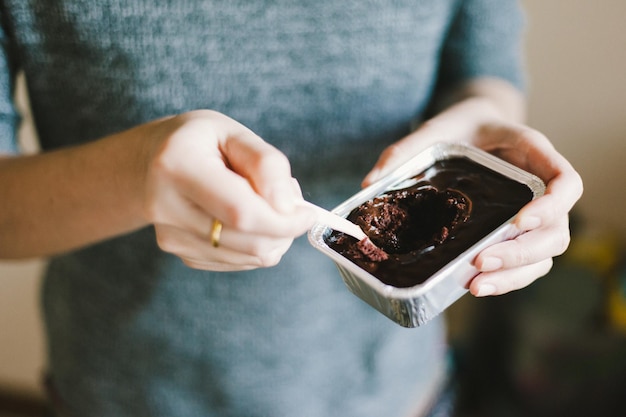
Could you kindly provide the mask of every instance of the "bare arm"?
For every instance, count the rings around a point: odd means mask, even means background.
[[[447,97],[440,113],[426,122],[417,130],[385,150],[372,170],[365,178],[364,185],[369,184],[432,143],[443,141],[454,141],[467,142],[494,154],[540,177],[548,185],[545,195],[526,205],[514,219],[514,223],[522,234],[515,239],[494,245],[482,251],[473,261],[480,273],[472,282],[469,291],[478,296],[502,294],[526,286],[549,271],[552,265],[552,257],[559,255],[565,251],[569,243],[568,213],[581,196],[583,188],[581,178],[567,160],[557,152],[548,139],[541,133],[522,124],[524,116],[524,99],[522,94],[511,85],[501,80],[487,79],[478,79],[463,86]]]
[[[2,158],[0,162],[0,216],[0,257],[16,258],[47,255],[65,251],[89,243],[139,228],[147,224],[141,208],[141,184],[144,180],[146,167],[141,156],[140,136],[148,134],[148,128],[140,128],[122,135],[117,135],[85,145],[32,156]]]
[[[288,162],[282,154],[235,121],[215,112],[199,111],[152,122],[88,144],[33,156],[0,158],[0,239],[0,258],[21,258],[57,254],[154,224],[161,247],[179,256],[192,267],[218,270],[245,269],[275,264],[294,238],[309,228],[314,218],[311,212],[294,204],[299,197],[293,183]],[[215,249],[207,241],[214,218],[224,222],[221,247]]]

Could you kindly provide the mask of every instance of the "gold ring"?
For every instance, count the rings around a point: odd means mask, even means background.
[[[217,248],[219,245],[220,237],[223,225],[219,220],[215,219],[213,222],[210,234],[210,241],[213,247]]]

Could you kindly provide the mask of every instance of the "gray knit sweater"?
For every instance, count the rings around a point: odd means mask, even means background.
[[[0,151],[17,152],[15,136],[19,118],[12,105],[13,78],[19,69],[26,74],[34,118],[44,151],[92,140],[162,116],[200,108],[215,109],[237,119],[287,154],[308,198],[330,208],[356,191],[360,180],[385,146],[407,133],[413,121],[421,119],[437,91],[476,76],[496,76],[520,85],[520,9],[513,0],[226,1],[192,0],[0,0]],[[403,329],[362,303],[345,288],[332,264],[300,238],[277,267],[242,273],[211,273],[188,269],[175,257],[163,253],[156,247],[153,230],[149,228],[52,259],[45,278],[43,305],[48,341],[49,373],[69,416],[220,416],[401,417],[430,395],[445,364],[444,328],[440,319],[414,330]]]

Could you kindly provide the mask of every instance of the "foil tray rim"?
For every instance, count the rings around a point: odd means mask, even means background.
[[[347,281],[343,274],[349,271],[351,279],[359,281],[378,294],[374,303],[367,295],[349,285],[350,290],[389,317],[388,312],[381,311],[380,302],[403,302],[408,303],[421,302],[440,286],[447,286],[459,291],[462,286],[466,291],[468,282],[479,272],[470,264],[474,257],[483,249],[495,243],[515,237],[519,232],[512,224],[512,217],[462,253],[423,282],[414,286],[402,288],[388,285],[332,249],[325,243],[324,238],[332,229],[322,224],[315,224],[308,233],[308,240],[312,246],[333,260],[340,269],[341,275],[347,285]],[[391,188],[398,183],[422,172],[436,162],[457,157],[464,157],[528,186],[535,200],[545,193],[545,185],[540,178],[480,149],[463,143],[449,142],[441,142],[430,146],[379,180],[356,193],[333,209],[333,212],[345,217],[357,206]],[[406,318],[390,317],[397,322],[409,320],[414,325],[415,317]],[[446,300],[445,305],[438,304],[436,299],[435,304],[442,306],[441,310],[454,301]],[[432,318],[442,311],[431,311],[427,314]],[[462,282],[450,282],[457,279],[456,275],[462,276]],[[421,317],[416,324],[420,325],[424,321]]]

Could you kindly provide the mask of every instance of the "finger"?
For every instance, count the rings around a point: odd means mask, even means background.
[[[493,272],[484,272],[475,277],[470,284],[469,289],[470,293],[478,297],[494,295],[501,295],[527,286],[548,273],[552,267],[553,263],[552,257],[540,262],[513,269],[504,270]]]
[[[547,185],[545,194],[524,206],[516,216],[513,223],[521,230],[531,230],[545,225],[549,225],[555,223],[568,214],[582,195],[582,182],[576,172],[559,174],[552,179]]]
[[[294,237],[303,233],[311,227],[315,220],[314,212],[301,207],[295,208],[296,204],[301,198],[295,194],[288,161],[282,154],[261,140],[243,126],[223,116],[220,124],[211,126],[212,130],[230,129],[230,136],[223,140],[216,134],[228,159],[226,164],[222,156],[210,153],[192,153],[185,158],[186,164],[175,166],[179,171],[174,172],[177,182],[177,189],[188,199],[197,205],[202,210],[221,220],[225,224],[243,231],[280,237]],[[266,198],[254,188],[266,187],[264,193],[274,198],[279,195],[295,207],[288,213],[279,211]],[[243,172],[243,175],[230,168],[234,167]],[[260,179],[253,179],[258,172]],[[253,168],[246,167],[249,161]],[[206,127],[199,123],[197,127]],[[272,167],[278,167],[275,173]]]
[[[565,252],[570,242],[570,236],[567,217],[561,221],[550,227],[538,229],[530,232],[524,233],[514,239],[493,245],[483,251],[476,257],[475,264],[476,268],[483,272],[517,268],[526,265],[534,264],[543,260],[560,255]]]
[[[476,133],[471,139],[472,144],[509,162],[521,168],[528,170],[532,169],[533,173],[548,181],[559,170],[554,168],[553,155],[558,155],[551,142],[540,132],[521,124],[490,122],[480,126]]]
[[[215,265],[220,264],[227,264],[250,267],[266,267],[276,265],[290,246],[292,240],[288,239],[277,240],[273,239],[255,238],[248,236],[244,239],[239,238],[236,232],[222,230],[219,247],[214,247],[208,238],[201,238],[196,235],[175,227],[166,225],[156,225],[157,237],[157,243],[163,251],[176,255],[186,260]],[[238,243],[233,246],[233,241]]]
[[[187,266],[193,269],[203,270],[205,271],[226,272],[245,271],[258,268],[257,266],[245,265],[240,265],[224,264],[216,262],[205,261],[201,261],[193,259],[189,259],[181,258],[182,262]]]
[[[303,195],[301,187],[297,179],[292,177],[291,181],[291,185],[293,194],[296,196],[297,200],[301,200],[303,199]]]
[[[182,176],[177,187],[185,197],[200,207],[200,209],[220,220],[226,225],[246,232],[277,237],[292,237],[299,236],[311,227],[315,220],[313,213],[305,208],[297,207],[289,213],[282,213],[276,210],[260,195],[253,188],[247,179],[222,165],[214,163],[208,165],[205,160],[205,169],[188,169],[186,175]],[[289,176],[288,187],[293,194],[291,178]]]
[[[569,212],[582,195],[583,185],[580,176],[563,156],[557,152],[546,136],[535,130],[523,126],[490,124],[483,127],[476,140],[476,145],[541,178],[546,185],[545,194],[524,207],[516,217],[515,224],[522,230],[537,228],[541,225],[551,224]]]
[[[160,204],[155,204],[146,210],[149,212],[147,216],[153,224],[167,225],[186,230],[201,237],[209,234],[212,226],[213,218],[190,200],[181,196],[176,187],[162,187],[158,192],[157,200]]]
[[[385,149],[371,171],[367,174],[362,183],[363,186],[367,186],[385,175],[429,146],[439,142],[447,142],[463,140],[469,140],[476,128],[477,121],[495,117],[499,119],[494,113],[491,105],[485,106],[481,104],[477,104],[475,100],[466,100],[457,103],[420,125],[418,129],[404,138]]]
[[[228,249],[260,259],[266,257],[269,252],[285,252],[293,242],[293,238],[275,238],[259,235],[252,235],[248,233],[244,233],[227,227],[222,229],[219,240],[219,247]],[[206,241],[209,240],[205,238],[202,240]]]
[[[391,172],[397,167],[411,159],[415,155],[428,146],[436,141],[437,135],[431,136],[429,141],[429,127],[422,127],[421,129],[392,144],[383,151],[372,169],[364,178],[361,186],[366,187]]]
[[[194,258],[179,256],[183,262],[188,266],[195,269],[218,271],[240,271],[271,267],[278,264],[283,254],[277,252],[273,258],[267,258],[267,261],[260,263],[255,262],[249,263],[227,261],[213,260],[201,258]]]
[[[209,215],[191,200],[181,196],[175,187],[163,187],[159,192],[158,200],[159,204],[149,209],[150,213],[148,217],[153,224],[168,225],[194,234],[201,239],[206,239],[210,234],[213,226],[214,218]],[[255,238],[251,238],[249,233],[239,232],[233,229],[226,233],[222,233],[222,245],[229,246],[229,241],[234,241],[230,246],[239,248],[242,252],[252,254],[260,252],[260,248],[267,248],[270,242],[279,238],[274,238],[259,236]],[[294,237],[282,238],[290,240]]]
[[[223,134],[218,135],[220,150],[228,168],[232,170],[247,180],[255,191],[265,199],[277,210],[283,212],[291,212],[295,207],[294,196],[292,186],[291,167],[285,155],[273,146],[265,141],[248,128],[236,121],[220,113],[214,115],[216,129]]]
[[[272,267],[278,264],[285,253],[281,251],[277,251],[268,254],[265,258],[246,263],[243,259],[231,259],[226,256],[224,260],[219,259],[215,260],[203,258],[196,258],[181,256],[179,256],[184,263],[192,268],[217,271],[238,271]]]
[[[275,260],[266,264],[268,265],[248,264],[240,264],[225,262],[214,261],[203,259],[188,258],[180,257],[184,264],[193,269],[206,270],[221,272],[246,271],[247,270],[257,269],[261,267],[270,267],[276,265],[280,260],[283,254],[277,253]]]
[[[251,132],[234,137],[230,135],[222,146],[222,151],[227,159],[229,164],[233,170],[249,181],[255,191],[270,203],[274,209],[284,213],[290,213],[295,207],[295,203],[298,197],[294,192],[292,184],[291,168],[288,160],[284,154]]]

